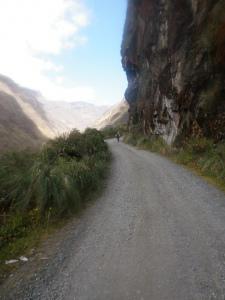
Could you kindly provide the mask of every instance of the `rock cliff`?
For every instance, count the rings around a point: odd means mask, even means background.
[[[186,136],[203,136],[212,137],[216,140],[225,139],[225,4],[224,0],[128,0],[127,14],[121,51],[123,68],[126,72],[128,80],[128,86],[125,96],[130,106],[130,123],[140,126],[145,134],[154,134],[161,135],[169,144]]]

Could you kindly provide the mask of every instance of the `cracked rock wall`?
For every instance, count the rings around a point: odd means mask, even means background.
[[[130,106],[130,124],[137,125],[146,134],[154,134],[162,136],[169,144],[184,137],[191,136],[199,137],[203,136],[212,137],[217,141],[225,138],[225,0],[128,0],[127,14],[121,51],[123,67],[127,75],[128,85],[125,96]]]

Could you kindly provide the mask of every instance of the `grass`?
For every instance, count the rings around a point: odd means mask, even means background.
[[[50,141],[38,152],[33,153],[28,151],[8,153],[0,158],[0,260],[1,266],[0,277],[4,275],[5,271],[12,268],[4,264],[5,260],[11,259],[15,259],[22,255],[26,254],[28,250],[37,244],[42,236],[49,232],[58,224],[60,224],[84,208],[87,202],[100,187],[109,165],[110,155],[107,145],[104,141],[103,135],[98,131],[94,129],[88,129],[82,134],[74,129],[69,135],[64,135]]]
[[[158,153],[165,156],[169,158],[175,162],[183,165],[194,171],[205,178],[210,182],[222,189],[225,190],[225,142],[221,142],[216,144],[211,140],[204,138],[191,138],[183,142],[181,146],[177,147],[173,146],[168,146],[162,138],[154,136],[148,137],[131,133],[125,136],[124,141],[127,143],[145,150]]]
[[[7,260],[14,259],[18,259],[22,255],[30,257],[29,256],[30,249],[37,247],[42,239],[52,231],[54,227],[52,223],[48,225],[44,222],[43,223],[39,223],[35,226],[31,224],[28,226],[26,226],[25,216],[17,215],[10,217],[6,225],[2,227],[0,231],[3,236],[8,238],[1,247],[0,256],[0,266],[1,264],[0,273],[0,284],[8,274],[18,267],[18,263],[10,265],[6,265],[5,262]]]

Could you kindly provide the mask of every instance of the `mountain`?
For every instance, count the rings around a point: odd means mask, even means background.
[[[141,127],[144,133],[161,135],[169,144],[187,137],[209,137],[217,141],[225,138],[225,90],[224,86],[225,76],[225,0],[166,0],[162,1],[156,0],[127,0],[128,6],[121,51],[123,67],[128,77],[128,86],[125,96],[130,106],[130,119]]]
[[[99,117],[103,115],[108,108],[107,106],[97,106],[89,103],[83,102],[64,102],[46,101],[42,101],[43,108],[50,123],[52,128],[56,134],[60,134],[64,132],[68,131],[74,128],[76,128],[81,131],[88,127],[93,127],[96,121]]]
[[[0,152],[3,152],[9,149],[22,149],[28,147],[36,147],[43,143],[47,138],[51,138],[55,135],[51,128],[42,105],[39,100],[42,96],[37,92],[23,88],[19,86],[10,79],[0,74],[0,147]]]
[[[128,108],[129,108],[128,104],[126,100],[124,100],[119,103],[115,105],[105,112],[102,117],[98,119],[94,126],[98,129],[102,129],[106,127],[118,125],[127,123],[128,121]]]
[[[48,101],[38,92],[25,88],[21,87],[8,77],[0,75],[0,154],[8,150],[31,148],[38,147],[46,141],[47,139],[52,138],[62,133],[67,132],[74,128],[82,131],[87,127],[94,126],[95,121],[109,108],[106,106],[95,106],[95,105],[83,102],[71,102],[73,103]]]

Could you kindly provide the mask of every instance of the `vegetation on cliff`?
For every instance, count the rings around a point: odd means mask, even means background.
[[[136,146],[142,149],[157,153],[166,156],[176,162],[184,165],[190,168],[195,171],[199,174],[209,179],[213,183],[217,185],[223,189],[225,189],[225,142],[215,143],[211,140],[204,138],[192,138],[184,140],[181,144],[171,146],[166,143],[161,137],[152,135],[153,136],[144,136],[133,129],[132,133],[126,134],[124,141],[129,144]]]

